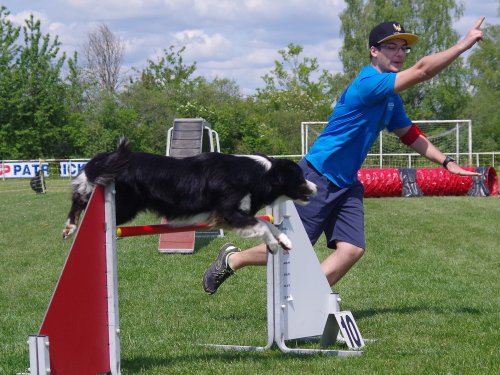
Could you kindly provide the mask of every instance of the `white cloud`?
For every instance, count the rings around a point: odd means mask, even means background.
[[[175,41],[175,45],[186,47],[185,54],[186,58],[198,61],[202,60],[206,60],[230,58],[232,46],[230,41],[221,34],[217,33],[210,35],[199,29],[191,29],[174,33],[173,36]]]
[[[342,46],[343,41],[339,38],[325,40],[317,44],[304,46],[304,56],[311,57],[316,57],[320,66],[320,70],[326,69],[332,72],[341,72],[343,68],[342,64],[339,57],[339,52]]]
[[[500,2],[497,0],[483,0],[479,1],[475,0],[464,0],[465,10],[464,14],[454,25],[455,28],[460,35],[464,36],[471,27],[473,26],[480,16],[484,16],[487,18],[483,24],[500,24]]]
[[[279,55],[276,49],[267,48],[265,49],[261,49],[253,50],[244,56],[242,63],[245,61],[252,66],[255,67],[274,66],[274,61],[278,59]]]
[[[25,26],[26,22],[30,17],[31,14],[33,14],[35,20],[40,20],[42,24],[46,24],[49,20],[45,13],[41,12],[33,11],[24,11],[14,14],[12,13],[6,18],[10,21],[15,25],[20,26]]]

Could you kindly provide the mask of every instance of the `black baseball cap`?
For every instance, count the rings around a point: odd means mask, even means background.
[[[406,32],[404,28],[400,23],[393,21],[383,22],[373,28],[370,33],[369,38],[369,46],[377,46],[382,43],[390,40],[397,39],[402,39],[406,41],[408,46],[413,44],[417,42],[418,36],[414,34]]]

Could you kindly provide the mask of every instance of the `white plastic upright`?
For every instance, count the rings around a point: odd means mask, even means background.
[[[121,374],[120,345],[119,311],[118,292],[118,273],[116,243],[116,219],[115,196],[115,184],[110,184],[105,189],[105,211],[106,233],[106,256],[107,278],[108,321],[109,347],[110,369],[112,375],[117,375]]]
[[[30,335],[28,339],[30,364],[29,371],[29,375],[49,375],[51,370],[50,369],[49,346],[49,340],[48,336],[44,335]]]
[[[346,350],[312,349],[290,348],[286,346],[285,340],[304,338],[321,337],[322,346],[329,345],[337,341],[338,330],[330,319],[334,319],[333,314],[340,311],[339,298],[338,294],[332,293],[331,288],[325,276],[313,247],[309,239],[293,202],[289,200],[273,207],[273,217],[278,219],[279,229],[289,237],[293,245],[293,249],[289,251],[279,251],[274,255],[272,255],[274,272],[274,297],[275,340],[281,351],[302,354],[309,354],[320,353],[341,356],[354,356],[361,355],[362,351]],[[332,337],[323,337],[330,334]]]
[[[280,276],[279,281],[281,294],[280,302],[283,306],[284,326],[283,334],[286,340],[301,338],[308,336],[317,336],[322,335],[330,309],[330,300],[331,288],[321,268],[320,263],[315,253],[292,201],[287,201],[279,205],[283,220],[280,225],[280,230],[291,239],[293,246],[292,251],[280,251],[275,255],[279,260]]]

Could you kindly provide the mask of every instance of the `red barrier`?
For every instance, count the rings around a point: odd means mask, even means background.
[[[398,169],[394,168],[374,168],[370,169],[361,169],[358,173],[358,179],[363,184],[365,197],[388,197],[401,196],[402,192],[402,184]]]
[[[201,223],[199,224],[195,224],[182,226],[178,226],[170,224],[158,224],[148,225],[132,226],[118,227],[116,233],[118,237],[125,237],[156,234],[167,233],[187,232],[191,231],[202,230],[210,228],[211,226],[205,223]],[[271,222],[273,221],[272,215],[263,215],[259,216],[256,216],[257,218]]]
[[[472,177],[455,175],[442,168],[420,168],[416,170],[417,183],[425,196],[460,196],[467,195],[473,184],[473,180]],[[464,167],[464,169],[471,171],[475,171],[475,167]]]
[[[490,192],[490,196],[498,196],[498,177],[495,168],[491,167],[487,167],[486,177],[486,184]]]
[[[460,196],[471,195],[475,196],[475,189],[471,190],[476,182],[475,188],[482,186],[486,188],[479,189],[485,195],[477,194],[479,196],[498,196],[498,179],[496,171],[493,167],[481,167],[477,168],[471,166],[463,168],[469,171],[479,171],[482,175],[478,181],[475,177],[454,175],[443,168],[419,168],[415,169],[415,178],[414,182],[425,196]],[[373,168],[369,169],[361,169],[358,173],[358,179],[364,185],[364,197],[394,197],[402,195],[402,182],[400,174],[401,170],[394,168]]]
[[[125,237],[145,235],[159,234],[164,233],[172,233],[193,231],[207,229],[211,227],[207,224],[197,224],[182,226],[178,226],[167,224],[155,224],[151,225],[132,226],[120,227],[117,228],[117,237]]]

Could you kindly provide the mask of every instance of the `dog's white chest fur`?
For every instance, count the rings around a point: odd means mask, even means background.
[[[239,207],[242,211],[246,212],[250,212],[251,206],[251,196],[250,194],[246,194],[240,202],[240,206]]]

